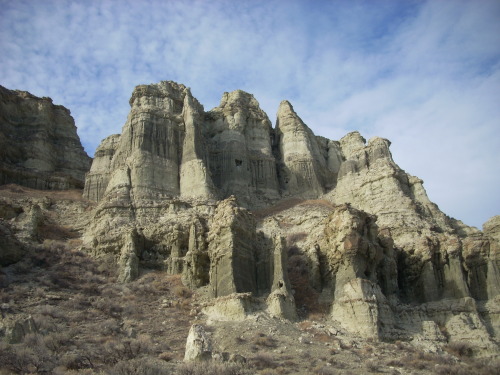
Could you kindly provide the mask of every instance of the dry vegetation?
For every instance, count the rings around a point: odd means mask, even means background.
[[[498,374],[498,363],[473,359],[471,349],[466,343],[451,342],[442,355],[425,353],[404,342],[390,343],[348,340],[326,329],[326,307],[318,302],[319,293],[311,287],[309,258],[301,251],[300,244],[308,237],[306,232],[290,233],[287,238],[288,272],[301,320],[295,324],[269,319],[219,323],[211,327],[217,339],[214,347],[240,354],[240,362],[183,363],[186,338],[192,322],[202,319],[198,314],[201,305],[196,294],[182,285],[180,276],[157,271],[144,272],[137,281],[126,284],[116,283],[116,265],[94,259],[77,249],[81,244],[78,232],[69,225],[62,225],[55,211],[53,217],[48,216],[39,230],[41,244],[34,246],[22,261],[0,270],[0,311],[2,316],[0,332],[5,338],[0,344],[0,374],[102,374],[123,375],[142,374],[219,375],[344,374],[432,374],[451,375],[474,374],[485,375]],[[56,204],[58,198],[81,203],[82,207],[89,207],[90,203],[82,200],[80,191],[42,192],[10,185],[0,187],[2,196],[21,197],[25,194],[38,198],[48,198],[48,204]],[[265,217],[298,205],[313,205],[329,209],[333,206],[325,201],[290,200],[254,214]],[[7,328],[19,326],[22,332],[16,336]]]
[[[311,316],[322,317],[326,312],[327,306],[318,302],[319,296],[319,292],[313,288],[310,278],[310,259],[296,244],[307,237],[307,233],[303,232],[290,234],[287,238],[287,245],[288,259],[287,270],[289,279],[291,286],[294,291],[294,297],[299,317],[303,318],[307,318]]]
[[[318,208],[326,208],[331,209],[335,207],[334,204],[326,200],[317,199],[315,200],[310,200],[295,198],[291,198],[282,200],[275,204],[265,208],[257,209],[252,211],[253,215],[258,219],[263,219],[267,217],[275,215],[281,212],[292,208],[296,206],[310,206]]]
[[[34,198],[47,198],[57,200],[86,201],[82,196],[82,190],[75,189],[71,190],[38,190],[14,184],[8,184],[6,185],[1,185],[0,188],[1,195],[8,198],[14,198],[28,196]]]
[[[4,322],[32,318],[34,329],[22,338],[22,342],[4,343],[0,348],[0,361],[3,370],[15,373],[63,373],[70,370],[108,371],[119,374],[136,373],[125,370],[124,366],[163,367],[171,361],[178,361],[183,358],[185,341],[190,325],[190,314],[192,293],[182,285],[178,276],[170,276],[156,271],[143,275],[138,281],[125,285],[116,283],[113,269],[90,258],[85,254],[69,247],[63,242],[46,240],[43,245],[37,247],[22,261],[3,270],[0,299]]]

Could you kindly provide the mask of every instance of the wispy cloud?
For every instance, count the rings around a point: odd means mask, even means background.
[[[223,92],[239,88],[253,93],[273,121],[280,99],[290,99],[299,114],[316,133],[337,140],[349,131],[360,130],[367,138],[376,135],[391,139],[395,161],[410,173],[423,178],[430,197],[448,214],[478,227],[490,216],[500,213],[500,176],[498,172],[500,141],[500,2],[495,0],[463,1],[195,1],[69,1],[0,0],[0,83],[6,87],[27,90],[37,95],[48,96],[71,109],[87,152],[92,153],[103,137],[120,131],[128,112],[128,99],[135,85],[173,79],[192,87],[193,94],[208,108],[216,106]]]

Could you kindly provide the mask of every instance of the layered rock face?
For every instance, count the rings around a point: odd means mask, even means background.
[[[240,90],[224,94],[218,107],[206,112],[185,86],[165,81],[158,84],[138,86],[130,98],[131,110],[121,135],[113,135],[102,141],[95,154],[95,160],[86,180],[84,197],[98,202],[106,196],[128,196],[131,200],[179,197],[190,199],[226,198],[234,194],[243,206],[250,208],[266,206],[284,197],[294,196],[308,198],[317,197],[335,184],[342,158],[338,143],[315,136],[294,111],[290,103],[285,101],[279,107],[276,130],[272,128],[270,120],[252,95]]]
[[[283,190],[292,195],[300,195],[309,198],[317,197],[323,194],[325,189],[325,182],[327,178],[325,174],[329,172],[327,168],[327,159],[320,153],[320,149],[316,138],[313,133],[302,121],[297,115],[288,101],[283,101],[280,105],[277,116],[276,129],[278,141],[280,167],[279,172],[280,182]]]
[[[224,93],[220,105],[206,114],[204,127],[203,131],[209,143],[210,167],[214,183],[220,190],[222,196],[235,195],[245,206],[251,206],[262,200],[272,201],[279,197],[279,191],[276,170],[276,164],[272,151],[273,131],[268,117],[260,108],[258,103],[252,95],[242,91],[238,90],[231,93]]]
[[[126,284],[152,269],[179,276],[184,284],[206,298],[202,309],[207,320],[294,320],[321,314],[329,326],[362,338],[407,341],[437,353],[445,343],[465,341],[473,345],[474,355],[499,355],[497,338],[500,333],[500,223],[498,215],[484,224],[483,233],[445,215],[428,199],[421,180],[404,172],[392,159],[389,140],[377,137],[367,141],[356,131],[337,141],[315,136],[286,100],[279,105],[275,129],[252,95],[239,90],[223,95],[220,105],[207,113],[186,86],[171,81],[136,87],[130,100],[131,110],[121,134],[111,135],[101,142],[85,182],[84,197],[63,198],[69,192],[42,192],[48,196],[37,197],[33,190],[12,185],[0,188],[0,266],[14,264],[41,241],[55,239],[62,241],[82,232],[82,249],[103,261],[113,261],[117,266],[117,281]],[[84,163],[69,112],[45,99],[1,88],[1,178],[44,188],[67,188],[84,175]],[[186,359],[217,357],[200,326],[190,333]],[[11,139],[27,136],[30,151]]]
[[[195,196],[208,199],[212,194],[212,183],[206,167],[206,154],[200,134],[200,122],[203,117],[203,108],[185,86],[170,82],[162,82],[156,85],[145,85],[136,87],[130,100],[131,110],[121,135],[108,137],[99,147],[96,152],[96,161],[93,165],[87,178],[84,194],[87,199],[100,200],[106,196],[134,201],[145,199],[159,199],[177,196]]]
[[[293,320],[309,311],[327,309],[330,321],[337,321],[344,329],[369,338],[446,341],[440,330],[446,329],[450,340],[458,340],[479,331],[478,353],[491,353],[495,347],[494,338],[500,330],[499,298],[500,292],[498,225],[496,218],[486,224],[483,233],[445,215],[428,199],[421,180],[408,174],[393,161],[388,140],[376,137],[367,141],[356,131],[337,141],[315,136],[286,100],[280,104],[275,129],[252,95],[239,90],[224,94],[219,106],[207,113],[185,86],[172,82],[136,87],[130,101],[131,111],[121,134],[107,137],[99,147],[85,185],[84,197],[98,202],[84,239],[84,246],[97,257],[112,257],[120,266],[120,280],[125,282],[134,278],[145,268],[159,268],[171,274],[181,274],[184,285],[204,291],[217,301],[205,311],[218,319],[243,319],[256,310],[278,317]]]
[[[84,151],[77,134],[75,125],[69,110],[62,106],[53,104],[51,98],[39,98],[24,91],[13,91],[0,86],[0,184],[14,183],[36,189],[61,189],[82,188],[84,184],[85,174],[90,169],[91,159]]]
[[[377,215],[377,226],[389,229],[396,246],[401,249],[400,260],[401,275],[399,281],[404,290],[403,298],[410,301],[426,302],[446,298],[460,298],[472,295],[476,298],[482,299],[489,298],[483,293],[489,288],[495,288],[497,281],[498,266],[495,260],[498,256],[496,246],[491,246],[491,240],[474,228],[467,227],[442,213],[437,206],[429,200],[422,185],[422,180],[407,174],[395,164],[389,150],[390,141],[375,137],[367,143],[358,132],[353,132],[341,139],[340,144],[344,159],[340,168],[336,187],[327,196],[329,200],[335,203],[349,203],[362,210]],[[483,260],[485,264],[479,265],[473,260],[477,258]],[[491,264],[489,273],[486,263]],[[482,286],[476,286],[479,279]]]

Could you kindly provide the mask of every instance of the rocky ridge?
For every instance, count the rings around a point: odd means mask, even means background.
[[[83,196],[88,208],[80,209],[79,228],[82,241],[81,249],[104,264],[118,264],[118,281],[128,283],[153,270],[180,276],[184,285],[196,291],[204,307],[196,320],[223,330],[231,321],[251,322],[260,320],[300,321],[308,317],[321,316],[328,330],[364,340],[407,341],[424,350],[440,354],[448,343],[468,342],[476,356],[499,356],[498,337],[500,329],[500,249],[497,215],[485,224],[482,232],[445,215],[427,196],[421,180],[406,173],[392,159],[389,140],[377,137],[367,141],[356,131],[337,141],[315,136],[286,100],[280,103],[274,128],[254,97],[240,90],[224,94],[219,106],[207,112],[184,85],[165,81],[157,84],[137,86],[130,100],[131,110],[121,134],[111,135],[100,143],[86,178]],[[18,207],[6,200],[2,209],[4,239],[0,246],[14,248],[25,240],[19,235],[30,217],[47,218],[47,207]],[[7,263],[14,261],[10,253],[3,251]]]

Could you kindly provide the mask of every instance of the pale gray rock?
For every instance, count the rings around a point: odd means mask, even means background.
[[[257,318],[258,314],[262,312],[265,307],[262,302],[253,297],[251,293],[234,293],[228,295],[212,299],[203,307],[203,313],[207,316],[209,321],[241,321],[252,318]]]
[[[133,231],[125,235],[124,244],[121,250],[120,257],[118,262],[119,266],[119,272],[118,281],[123,283],[133,281],[138,277],[139,273],[139,260],[140,250],[139,245],[140,239],[137,231],[133,230]]]
[[[184,130],[185,131],[182,152],[182,157],[180,171],[180,189],[182,197],[194,197],[206,199],[210,199],[216,197],[216,191],[211,179],[210,172],[207,168],[207,155],[205,142],[202,135],[201,128],[204,115],[203,107],[198,102],[191,94],[188,89],[184,98],[183,110]]]
[[[291,104],[287,101],[282,101],[277,114],[276,129],[276,134],[280,158],[280,167],[279,172],[281,189],[292,195],[298,195],[309,198],[313,197],[317,197],[324,193],[324,186],[325,174],[327,170],[325,158],[321,155],[319,146],[316,138],[313,133],[303,122],[295,112]]]
[[[393,256],[390,242],[379,239],[379,233],[374,217],[347,205],[335,207],[324,225],[324,239],[321,243],[320,249],[326,262],[323,279],[331,288],[334,292],[331,313],[332,319],[339,321],[345,329],[367,337],[379,338],[388,336],[394,325],[394,319],[387,299],[378,283],[382,280],[398,275],[394,263],[390,262],[380,266],[384,257]],[[389,296],[396,291],[390,286],[382,284],[388,289],[384,290]]]
[[[208,334],[205,330],[203,326],[198,324],[195,324],[191,326],[187,339],[186,344],[186,348],[185,352],[184,361],[199,361],[208,360],[212,359],[212,342]]]
[[[83,196],[89,200],[98,201],[103,197],[113,171],[112,163],[114,155],[118,147],[120,138],[120,134],[115,134],[110,136],[109,136],[102,141],[95,152],[90,171],[87,173],[85,181]]]
[[[85,152],[80,142],[75,124],[69,110],[62,106],[53,104],[50,98],[39,98],[25,91],[9,90],[0,85],[0,184],[14,183],[36,189],[60,189],[82,188],[85,176],[90,167],[91,160]]]
[[[254,245],[256,241],[255,221],[247,210],[238,206],[234,196],[220,202],[213,217],[210,231],[208,235],[210,266],[210,289],[214,297],[225,296],[233,293],[250,292],[257,292],[257,285],[255,267],[255,250]]]
[[[489,295],[495,294],[498,267],[494,260],[488,263],[490,243],[486,237],[482,237],[480,232],[446,216],[429,199],[424,189],[422,180],[407,174],[394,163],[389,148],[390,142],[382,138],[374,137],[367,143],[358,132],[351,132],[340,140],[340,146],[344,160],[341,165],[336,186],[326,197],[334,203],[348,203],[357,208],[377,216],[377,224],[382,228],[387,228],[394,242],[394,246],[400,250],[398,266],[403,276],[400,280],[399,286],[403,300],[421,302],[434,301],[444,298],[460,298],[472,295],[476,298],[482,299],[487,298],[487,284],[491,291]],[[481,254],[477,259],[475,255],[466,256],[467,253]],[[466,275],[464,268],[471,269]]]
[[[269,119],[256,100],[252,95],[240,90],[229,93],[224,93],[220,105],[206,114],[205,119],[204,133],[209,146],[210,166],[214,183],[219,189],[223,198],[235,195],[244,206],[254,206],[267,201],[279,198],[279,190],[276,171],[276,162],[272,150],[272,143],[273,131]]]
[[[86,179],[85,197],[99,201],[108,195],[113,200],[117,195],[134,202],[146,199],[164,199],[176,196],[205,198],[210,198],[215,194],[206,162],[207,157],[200,129],[203,118],[203,108],[186,87],[170,81],[164,81],[157,84],[136,86],[130,100],[131,110],[121,135],[105,139],[96,151],[96,161]]]
[[[280,236],[276,236],[273,241],[274,245],[273,260],[273,269],[271,293],[269,295],[266,300],[268,307],[268,312],[273,316],[286,319],[293,321],[297,319],[297,315],[295,303],[288,278],[287,269],[287,257],[288,259],[284,238]]]
[[[182,274],[182,278],[183,284],[192,288],[197,288],[208,284],[209,282],[210,259],[208,253],[208,246],[205,239],[205,234],[206,230],[203,224],[199,219],[190,226],[189,237],[188,250],[184,258],[184,266]]]
[[[368,280],[360,278],[355,278],[342,285],[342,288],[336,288],[336,293],[341,297],[336,297],[332,306],[330,315],[332,319],[340,322],[342,327],[350,332],[358,334],[363,337],[376,339],[383,338],[390,338],[395,323],[390,305],[377,284]]]
[[[499,287],[499,250],[495,220],[486,225],[483,233],[445,215],[427,197],[422,180],[408,174],[393,161],[388,140],[376,137],[366,141],[359,132],[351,132],[338,141],[315,136],[286,101],[280,105],[276,130],[271,128],[269,120],[253,96],[240,90],[224,94],[219,106],[206,113],[185,86],[170,82],[139,87],[132,94],[130,114],[122,134],[103,141],[87,179],[86,196],[99,201],[84,239],[85,247],[98,256],[107,254],[123,265],[121,269],[161,268],[171,274],[181,274],[185,285],[205,291],[214,297],[203,310],[212,320],[243,320],[265,314],[293,320],[297,314],[287,275],[287,252],[292,248],[305,261],[301,265],[312,294],[318,303],[330,308],[330,320],[340,322],[345,331],[372,338],[413,340],[429,350],[438,351],[445,337],[438,330],[450,327],[454,339],[470,336],[474,330],[481,332],[480,353],[495,352],[490,342],[500,331]],[[138,230],[142,244],[133,250],[125,234]],[[247,208],[257,209],[254,216]]]
[[[491,217],[487,222],[486,221],[483,225],[483,233],[495,239],[500,242],[500,215],[499,215]]]

